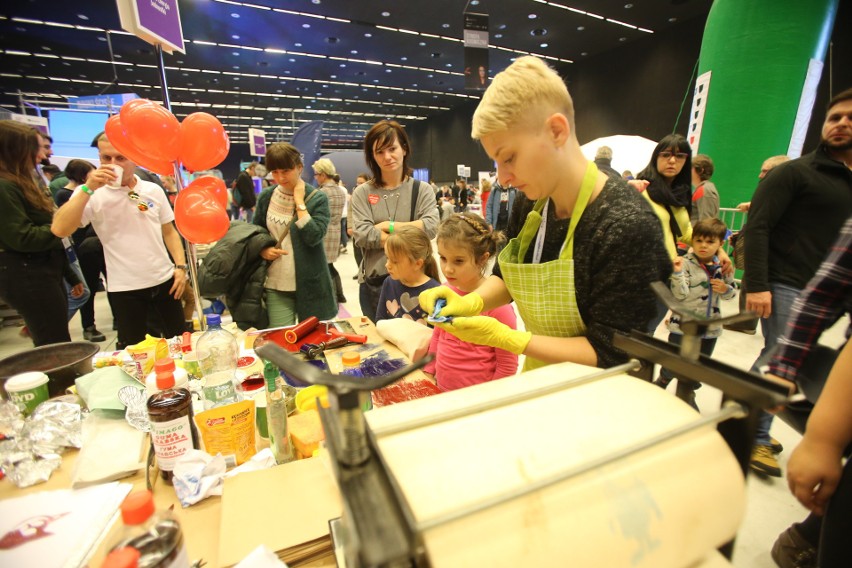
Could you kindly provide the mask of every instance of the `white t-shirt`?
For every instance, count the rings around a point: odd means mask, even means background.
[[[137,175],[133,191],[140,196],[138,201],[130,198],[131,189],[125,186],[116,189],[105,186],[97,190],[90,198],[84,210],[81,223],[84,227],[91,222],[103,246],[108,280],[107,287],[109,292],[116,292],[143,289],[158,285],[173,277],[174,266],[168,254],[162,235],[162,225],[174,221],[174,214],[162,189],[154,183],[141,180]],[[140,211],[139,203],[145,203],[147,211]]]
[[[341,191],[345,197],[344,204],[342,211],[341,218],[347,218],[348,212],[348,205],[350,197],[349,193],[345,187],[339,185],[338,187]]]

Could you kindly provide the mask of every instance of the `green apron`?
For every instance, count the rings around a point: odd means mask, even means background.
[[[573,234],[595,188],[598,170],[594,162],[589,162],[571,218],[567,235],[558,259],[541,264],[540,259],[546,228],[549,199],[538,200],[527,218],[518,236],[512,239],[498,256],[502,277],[515,303],[528,331],[536,335],[556,337],[572,337],[585,335],[586,328],[583,322],[577,305],[574,280]],[[530,370],[547,365],[544,361],[526,357],[523,370]],[[535,246],[532,265],[522,262],[535,237]]]

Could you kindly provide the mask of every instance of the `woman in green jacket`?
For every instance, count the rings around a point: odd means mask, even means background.
[[[268,230],[277,243],[262,250],[259,256],[270,262],[264,287],[270,327],[290,325],[314,315],[321,320],[335,318],[338,309],[323,245],[330,218],[330,208],[325,194],[304,182],[301,177],[303,166],[299,150],[287,143],[274,143],[267,149],[266,166],[277,185],[266,189],[259,196],[254,217],[254,223]]]
[[[40,145],[39,135],[32,127],[13,121],[0,121],[0,297],[23,317],[35,346],[70,341],[67,320],[67,296],[63,281],[63,273],[67,260],[62,241],[51,232],[51,223],[55,207],[50,195],[37,186],[34,176]]]

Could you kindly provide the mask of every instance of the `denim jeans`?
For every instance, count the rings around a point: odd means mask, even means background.
[[[64,283],[66,291],[68,295],[68,321],[70,321],[78,310],[90,299],[91,292],[85,280],[79,263],[76,258],[72,263],[69,258],[69,262],[71,269],[79,278],[83,285],[83,294],[76,298],[71,295],[72,286],[65,279]]]
[[[777,283],[770,283],[770,289],[772,294],[771,307],[771,315],[767,318],[760,318],[761,326],[765,341],[763,349],[751,368],[751,372],[759,372],[759,369],[770,361],[774,347],[780,338],[784,334],[794,301],[802,290],[788,285]],[[762,410],[757,430],[755,443],[761,445],[768,445],[770,441],[770,429],[774,416]]]

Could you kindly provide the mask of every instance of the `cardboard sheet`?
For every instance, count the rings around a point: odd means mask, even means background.
[[[288,564],[301,559],[314,558],[331,553],[328,521],[341,515],[340,496],[335,482],[322,458],[318,457],[288,463],[265,470],[247,473],[226,479],[222,499],[219,563],[222,567],[234,566],[260,544],[265,545]]]

